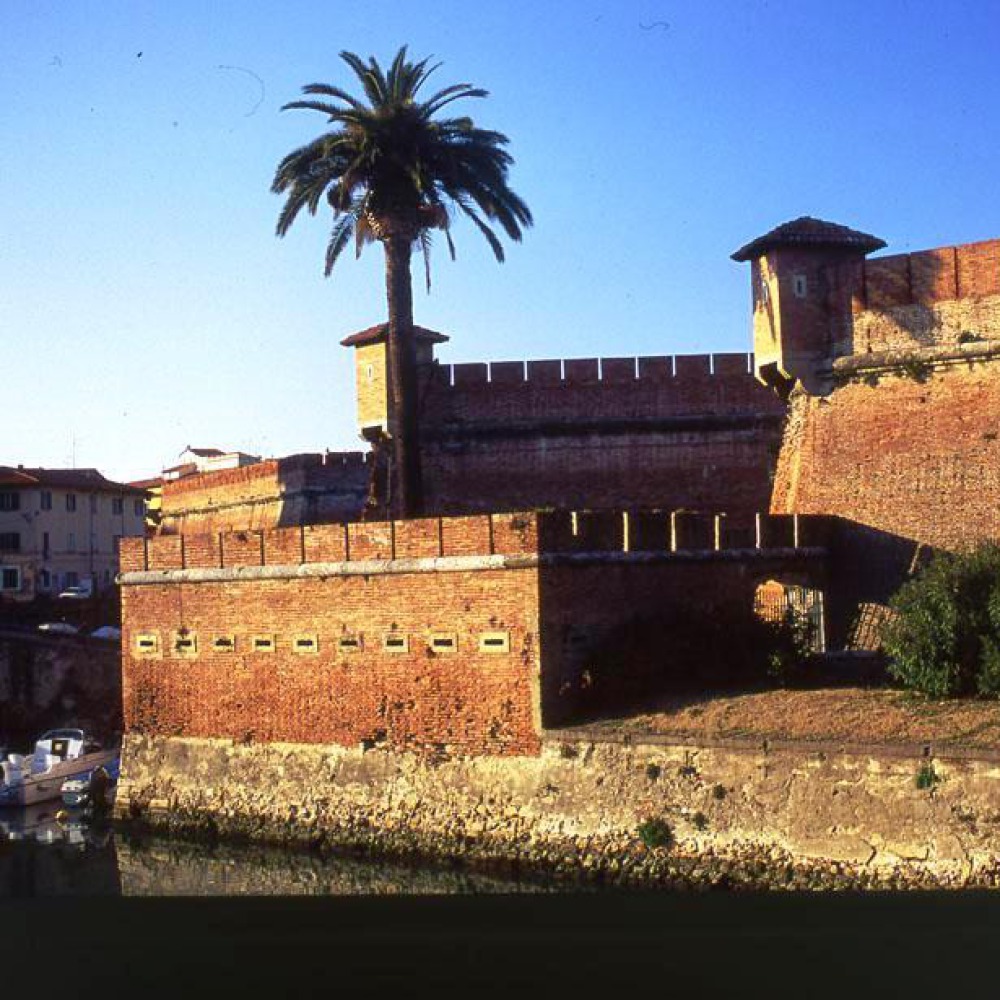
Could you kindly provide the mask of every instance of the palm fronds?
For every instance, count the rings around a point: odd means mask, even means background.
[[[362,86],[363,100],[336,86],[314,82],[302,88],[305,98],[287,103],[282,110],[308,110],[322,114],[333,129],[287,155],[278,165],[271,190],[286,197],[275,228],[279,236],[285,235],[304,207],[313,215],[324,197],[335,215],[325,258],[324,273],[329,274],[353,236],[357,252],[379,232],[412,231],[424,254],[426,281],[429,290],[430,228],[442,228],[451,257],[455,252],[450,227],[449,204],[469,218],[487,241],[498,260],[503,260],[503,248],[492,226],[499,225],[508,238],[516,241],[533,221],[526,203],[509,188],[507,174],[513,160],[505,148],[508,138],[501,133],[476,127],[470,117],[436,118],[437,113],[457,100],[487,97],[487,91],[464,82],[447,86],[420,102],[417,94],[441,64],[426,59],[410,63],[405,45],[396,54],[386,72],[373,56],[366,61],[348,50],[339,54]],[[409,228],[384,225],[389,218],[409,224]]]

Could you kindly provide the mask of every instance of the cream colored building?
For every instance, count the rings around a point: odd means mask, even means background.
[[[144,490],[107,480],[96,469],[48,469],[0,466],[0,600],[29,600],[38,594],[57,594],[66,587],[92,581],[95,594],[113,585],[118,568],[118,542],[121,537],[144,535]]]

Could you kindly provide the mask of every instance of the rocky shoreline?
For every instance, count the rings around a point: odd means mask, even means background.
[[[160,813],[152,812],[116,821],[116,826],[127,838],[165,837],[195,845],[253,846],[314,855],[321,859],[346,858],[368,862],[456,869],[567,891],[605,888],[644,889],[680,892],[728,891],[741,892],[865,892],[984,889],[1000,887],[1000,859],[993,866],[961,871],[954,866],[931,868],[924,864],[903,862],[890,867],[860,865],[842,861],[799,858],[779,848],[746,843],[722,850],[683,843],[649,847],[637,836],[538,838],[528,834],[517,840],[487,836],[429,836],[399,827],[380,829],[360,821],[335,829],[294,821],[276,823],[265,818],[229,817],[182,809]]]

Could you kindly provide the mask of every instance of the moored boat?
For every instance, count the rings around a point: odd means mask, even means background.
[[[63,783],[72,780],[84,780],[89,782],[96,769],[103,768],[107,776],[113,780],[118,777],[119,753],[118,749],[105,749],[79,729],[53,729],[42,734],[36,742],[33,753],[29,756],[9,752],[0,763],[0,806],[25,806],[61,797]]]

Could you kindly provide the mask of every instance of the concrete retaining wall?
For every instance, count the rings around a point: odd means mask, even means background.
[[[227,835],[450,855],[469,855],[531,863],[547,859],[602,870],[643,849],[636,830],[646,818],[665,819],[678,840],[674,851],[737,856],[748,848],[807,863],[823,860],[877,873],[903,869],[948,885],[995,873],[1000,846],[1000,762],[812,750],[621,744],[547,740],[540,757],[454,759],[436,762],[410,754],[327,746],[235,744],[231,741],[128,736],[117,810],[177,830],[204,828]]]

